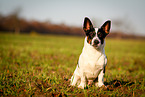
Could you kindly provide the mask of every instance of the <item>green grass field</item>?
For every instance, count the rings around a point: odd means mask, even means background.
[[[134,40],[112,39],[106,39],[105,51],[108,58],[108,62],[107,66],[104,80],[106,85],[108,85],[108,89],[98,88],[94,86],[88,87],[89,88],[84,90],[69,86],[69,80],[74,71],[77,64],[77,61],[83,47],[83,43],[84,37],[64,36],[56,36],[50,35],[46,36],[38,35],[33,36],[29,35],[22,35],[4,34],[0,34],[0,96],[59,96],[72,96],[70,97],[77,96],[87,97],[94,96],[105,96],[103,97],[112,96],[133,96],[135,97],[140,96],[145,97],[145,40]]]

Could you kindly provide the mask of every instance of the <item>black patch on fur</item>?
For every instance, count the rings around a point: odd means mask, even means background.
[[[103,29],[104,28],[99,28],[97,34],[97,35],[101,41],[101,45],[102,44],[104,43],[104,39],[107,35]]]
[[[95,30],[93,26],[90,26],[89,30],[85,31],[87,37],[88,36],[91,34],[89,33],[96,33],[94,32]],[[84,27],[84,29],[85,29],[85,28]]]
[[[104,66],[103,72],[105,75],[105,68]]]
[[[102,44],[104,43],[104,39],[109,33],[111,25],[111,21],[107,20],[109,21],[107,21],[101,26],[102,27],[98,29],[97,35],[101,41],[101,45]]]
[[[90,45],[91,43],[91,42],[94,36],[96,35],[95,30],[89,18],[86,17],[84,20],[84,23],[83,28],[87,37],[87,41]]]
[[[91,43],[91,42],[93,38],[94,36],[95,38],[96,32],[95,34],[95,29],[93,28],[89,31],[88,32],[87,37],[87,41],[90,45]]]

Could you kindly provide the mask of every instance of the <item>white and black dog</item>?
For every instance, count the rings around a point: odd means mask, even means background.
[[[90,85],[91,84],[94,82],[95,86],[100,87],[104,85],[104,79],[103,79],[105,71],[105,67],[107,63],[107,57],[106,57],[104,48],[105,44],[105,38],[109,33],[111,25],[111,21],[107,21],[99,28],[94,28],[89,18],[85,17],[84,22],[83,29],[85,32],[86,36],[84,42],[84,46],[81,55],[80,55],[78,63],[73,75],[71,78],[71,85],[73,86],[78,85],[78,87],[84,89],[86,86],[86,84]]]

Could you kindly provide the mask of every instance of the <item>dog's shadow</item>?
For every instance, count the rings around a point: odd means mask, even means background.
[[[104,83],[107,87],[108,90],[113,91],[113,90],[118,88],[131,86],[136,83],[128,81],[126,81],[115,79],[109,82],[104,82]]]

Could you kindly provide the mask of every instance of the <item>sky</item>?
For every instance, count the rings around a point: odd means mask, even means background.
[[[144,31],[145,25],[145,0],[0,0],[0,14],[7,15],[11,13],[16,9],[21,8],[20,17],[24,18],[28,20],[34,20],[43,21],[41,22],[49,21],[55,24],[65,24],[69,26],[77,26],[81,27],[83,24],[84,17],[89,17],[97,27],[102,25],[106,20],[111,20],[112,22],[112,31],[118,28],[128,33],[136,34],[137,35],[141,35],[145,36],[145,29]],[[122,27],[114,25],[116,20],[120,20],[122,23]]]

